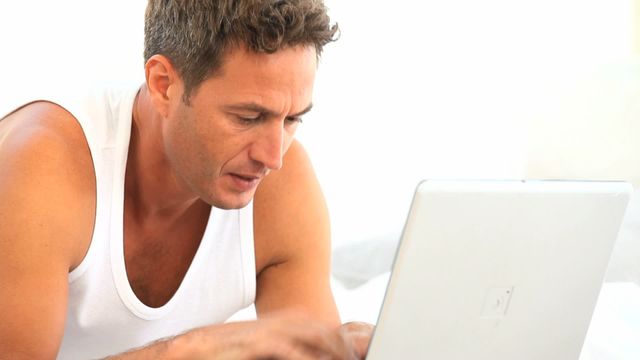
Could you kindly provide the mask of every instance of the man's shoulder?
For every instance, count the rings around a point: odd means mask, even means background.
[[[272,196],[277,199],[282,197],[282,191],[293,186],[299,186],[306,187],[305,180],[311,180],[307,178],[313,170],[311,168],[311,162],[303,145],[299,141],[294,140],[283,158],[283,166],[280,170],[272,172],[265,178],[258,188],[256,196],[260,202],[264,200],[269,201],[269,197]]]
[[[285,156],[282,169],[268,175],[261,184],[254,199],[254,222],[257,262],[265,267],[290,260],[294,257],[306,256],[310,253],[329,246],[329,227],[328,212],[322,192],[307,152],[301,144],[295,141]]]
[[[0,121],[0,193],[4,203],[2,211],[14,210],[6,220],[5,226],[14,226],[25,218],[38,219],[43,227],[68,232],[69,248],[75,263],[75,258],[84,254],[82,249],[78,250],[78,256],[73,249],[77,246],[84,248],[84,241],[75,239],[86,238],[86,229],[91,226],[95,209],[95,178],[91,156],[81,128],[73,116],[61,107],[50,102],[36,102],[24,106]]]
[[[316,177],[309,157],[303,146],[299,142],[294,140],[284,157],[283,162],[283,167],[279,170],[270,173],[263,179],[256,192],[254,199],[254,213],[258,216],[270,217],[279,213],[288,213],[296,210],[300,204],[312,190],[319,190]]]
[[[81,145],[84,138],[82,130],[73,115],[57,104],[47,101],[35,101],[26,104],[16,109],[4,118],[0,119],[0,151],[14,151],[27,150],[35,142],[43,146],[58,146],[64,148],[68,148]]]
[[[0,162],[4,172],[28,168],[34,171],[38,169],[47,170],[58,170],[50,172],[48,177],[55,178],[57,172],[66,172],[68,181],[79,180],[89,181],[94,172],[85,170],[88,166],[90,170],[93,166],[87,142],[81,127],[72,114],[60,106],[50,102],[38,101],[26,105],[18,109],[0,121],[0,157],[4,157],[5,161]],[[63,166],[60,168],[54,169],[53,166]]]

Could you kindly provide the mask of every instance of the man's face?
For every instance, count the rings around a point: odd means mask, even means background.
[[[223,67],[212,77],[203,82],[192,95],[188,107],[180,100],[174,100],[163,128],[165,147],[169,160],[179,180],[204,201],[214,206],[227,209],[243,207],[250,202],[260,181],[272,170],[278,170],[282,165],[283,156],[291,144],[301,116],[311,108],[312,91],[316,70],[316,55],[314,47],[299,47],[282,49],[274,54],[257,54],[241,48],[230,50],[224,59]]]

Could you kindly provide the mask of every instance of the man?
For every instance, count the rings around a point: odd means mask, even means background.
[[[321,0],[149,0],[145,21],[145,85],[124,91],[106,90],[88,97],[64,96],[36,99],[4,117],[0,123],[0,307],[4,312],[0,325],[0,359],[92,358],[113,355],[120,359],[346,359],[365,356],[371,328],[357,323],[341,326],[329,285],[330,254],[328,217],[321,191],[304,150],[293,138],[302,116],[309,111],[318,56],[323,46],[334,39],[337,26],[331,26]],[[255,300],[259,321],[221,324],[227,317]]]

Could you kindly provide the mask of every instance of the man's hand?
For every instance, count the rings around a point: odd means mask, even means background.
[[[370,324],[361,322],[350,322],[342,325],[340,331],[344,339],[355,352],[358,359],[364,359],[367,353],[373,332],[374,326]]]

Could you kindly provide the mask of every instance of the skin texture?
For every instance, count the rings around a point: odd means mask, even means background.
[[[84,256],[92,234],[95,203],[95,181],[88,149],[79,126],[65,111],[54,105],[41,102],[25,107],[0,123],[0,215],[0,280],[0,306],[4,309],[0,329],[0,358],[13,359],[49,359],[55,357],[63,331],[67,294],[67,274]]]
[[[212,325],[118,356],[122,358],[248,359],[255,358],[299,359],[310,358],[349,359],[364,356],[372,328],[359,323],[341,326],[329,284],[330,257],[329,222],[324,199],[305,150],[293,139],[301,114],[310,109],[316,65],[315,51],[308,47],[285,48],[273,54],[255,54],[240,47],[229,51],[220,72],[205,81],[192,95],[189,107],[182,102],[183,83],[168,59],[157,54],[146,63],[146,81],[136,98],[125,182],[125,259],[130,285],[140,300],[150,306],[161,306],[169,300],[181,282],[199,244],[212,205],[223,208],[239,208],[254,199],[254,228],[257,276],[257,321],[220,325]],[[63,332],[67,297],[67,273],[81,262],[90,243],[95,213],[95,179],[87,144],[75,118],[56,105],[39,101],[15,112],[0,122],[0,227],[0,278],[16,280],[0,284],[0,308],[7,309],[0,326],[0,358],[55,358]],[[162,273],[153,265],[163,262]]]

